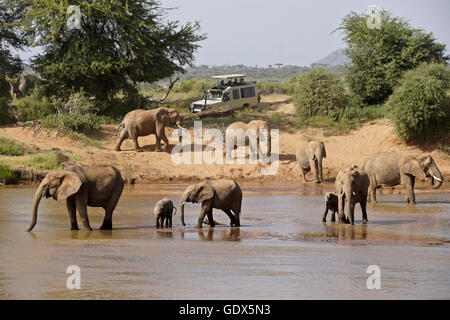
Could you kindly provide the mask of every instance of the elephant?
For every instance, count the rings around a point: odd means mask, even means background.
[[[312,170],[313,175],[315,183],[323,183],[322,160],[327,156],[324,142],[316,140],[310,142],[306,145],[296,150],[296,159],[301,171],[303,182],[307,182],[306,177],[306,173]]]
[[[227,143],[227,156],[231,158],[231,152],[238,147],[239,143],[244,143],[250,147],[250,152],[254,154],[260,150],[262,155],[263,153],[260,142],[264,139],[267,143],[267,155],[270,156],[271,152],[271,141],[270,126],[267,121],[261,120],[253,120],[248,123],[243,122],[239,121],[231,124],[227,127],[226,132],[226,137],[227,141],[232,141]],[[245,141],[240,142],[240,140],[238,137],[240,130],[245,136]],[[256,145],[256,150],[254,149],[254,145],[252,139]]]
[[[166,227],[171,227],[172,225],[172,213],[174,216],[177,210],[177,209],[173,204],[171,200],[167,198],[163,198],[155,204],[154,208],[155,222],[155,228],[159,228],[164,226],[164,220],[166,223]]]
[[[355,204],[359,203],[361,207],[363,220],[363,224],[367,224],[368,221],[366,208],[369,183],[370,183],[368,174],[362,169],[357,166],[353,166],[345,169],[339,172],[336,178],[335,183],[336,194],[338,195],[338,205],[339,219],[341,223],[347,223],[354,224],[354,214]],[[345,217],[344,210],[344,201],[347,202],[347,217]]]
[[[40,201],[43,196],[47,198],[52,197],[56,200],[66,200],[67,208],[70,218],[71,226],[71,230],[79,230],[76,217],[77,210],[85,229],[92,231],[89,221],[87,211],[87,206],[96,207],[103,207],[106,212],[100,230],[112,230],[112,214],[121,196],[124,186],[124,182],[120,173],[115,167],[109,166],[72,166],[62,170],[57,170],[49,172],[41,182],[35,194],[33,209],[32,221],[28,231],[33,229],[37,220],[38,208]]]
[[[327,192],[325,196],[325,203],[326,201],[325,210],[322,219],[323,222],[326,222],[326,218],[329,210],[330,212],[331,210],[331,221],[335,223],[335,215],[338,211],[338,197],[335,193]]]
[[[440,171],[431,155],[422,155],[404,154],[393,152],[380,152],[365,160],[364,165],[364,170],[368,173],[370,181],[369,192],[369,201],[374,201],[376,204],[376,189],[382,185],[393,186],[402,184],[406,189],[406,195],[405,199],[407,203],[415,204],[414,186],[416,177],[424,178],[426,177],[431,178],[430,183],[434,189],[438,189],[442,184],[444,179]]]
[[[230,219],[230,226],[240,226],[240,216],[242,201],[242,192],[239,185],[234,180],[224,179],[220,179],[218,180],[208,180],[188,186],[185,190],[181,198],[179,207],[181,208],[181,219],[183,226],[185,226],[184,215],[184,206],[186,202],[198,203],[202,203],[201,213],[198,219],[197,228],[202,228],[202,226],[205,215],[207,215],[209,223],[211,227],[215,227],[215,222],[213,219],[213,209],[220,209],[227,214]]]
[[[149,110],[137,109],[126,114],[118,129],[121,130],[118,142],[115,148],[115,151],[120,151],[121,145],[125,139],[129,138],[133,140],[136,152],[141,152],[143,151],[138,143],[138,137],[152,134],[156,135],[156,151],[162,151],[160,144],[162,139],[165,144],[165,149],[170,145],[165,133],[165,127],[168,125],[177,125],[181,130],[181,117],[176,109],[162,107],[164,108],[160,108]],[[180,143],[181,141],[181,134],[180,136]]]

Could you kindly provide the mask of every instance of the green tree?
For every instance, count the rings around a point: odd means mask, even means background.
[[[22,62],[20,58],[12,53],[11,49],[22,49],[26,46],[29,33],[25,32],[23,28],[20,27],[20,22],[24,16],[24,6],[8,0],[0,0],[0,78],[4,78],[6,76],[14,76],[22,71]]]
[[[22,22],[28,31],[33,32],[33,45],[43,47],[43,53],[35,57],[33,64],[38,73],[48,80],[55,90],[69,92],[78,91],[83,88],[88,94],[95,95],[100,101],[110,100],[121,90],[126,94],[135,91],[137,82],[152,82],[172,76],[175,72],[183,72],[186,65],[190,65],[194,59],[194,53],[199,46],[198,42],[204,39],[204,35],[199,34],[199,26],[197,22],[180,25],[178,21],[166,21],[165,12],[158,1],[146,0],[99,0],[95,1],[75,0],[63,0],[59,1],[47,0],[17,0],[27,8],[26,15]],[[76,10],[69,11],[72,5],[78,6],[80,15]]]
[[[339,118],[340,114],[343,110],[348,102],[348,98],[342,80],[334,73],[329,72],[323,69],[316,69],[299,76],[295,85],[294,86],[294,101],[297,114],[301,120],[308,119],[314,116],[319,115],[334,117],[335,119]]]
[[[450,121],[450,98],[448,91],[450,88],[450,70],[443,65],[435,64],[424,64],[413,70],[407,72],[401,80],[399,85],[389,99],[387,105],[392,111],[394,125],[399,136],[406,140],[426,140],[434,137],[439,130],[439,128],[443,128],[448,133]]]
[[[340,27],[343,34],[343,38],[347,45],[345,52],[352,62],[348,66],[349,71],[346,77],[348,83],[353,92],[361,97],[367,104],[375,104],[382,103],[391,93],[405,71],[412,69],[425,62],[445,62],[450,58],[445,55],[445,45],[437,42],[432,33],[427,33],[423,30],[413,28],[403,18],[393,17],[386,11],[381,11],[381,27],[372,29],[367,26],[367,15],[352,12],[344,18]]]

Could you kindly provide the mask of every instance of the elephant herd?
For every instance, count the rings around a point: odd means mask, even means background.
[[[322,219],[325,223],[329,209],[332,213],[331,221],[335,221],[335,214],[339,213],[339,222],[354,224],[354,206],[359,203],[362,211],[363,223],[368,223],[366,207],[367,201],[376,201],[376,189],[384,185],[390,186],[403,185],[406,189],[406,203],[415,203],[414,187],[416,178],[430,178],[433,188],[438,189],[443,184],[443,177],[433,158],[429,155],[420,156],[393,152],[380,152],[366,159],[362,167],[354,166],[348,167],[340,171],[335,180],[335,193],[327,193],[325,198],[326,209]],[[40,184],[35,194],[31,224],[27,231],[32,231],[36,223],[39,203],[43,196],[57,200],[66,200],[72,230],[78,230],[76,214],[77,210],[85,229],[91,230],[86,206],[101,207],[106,211],[100,230],[112,230],[112,214],[124,190],[124,181],[119,171],[111,166],[73,166],[66,169],[49,172]],[[201,229],[206,215],[208,224],[213,228],[216,224],[213,218],[213,209],[220,209],[229,217],[231,226],[239,227],[242,201],[242,190],[236,181],[229,179],[204,181],[187,187],[181,197],[179,205],[182,224],[185,225],[184,216],[184,203],[201,203],[201,211],[196,226]],[[121,130],[119,140],[114,150],[119,151],[123,141],[128,138],[133,139],[136,151],[142,151],[138,143],[138,137],[152,134],[156,134],[156,150],[161,151],[160,141],[163,140],[167,147],[169,143],[165,133],[165,125],[176,125],[181,129],[181,117],[175,109],[159,108],[152,110],[135,110],[127,113],[119,127]],[[322,161],[326,158],[325,144],[321,141],[312,141],[296,151],[296,158],[304,182],[306,182],[306,173],[312,171],[314,183],[323,183]],[[171,200],[164,198],[154,206],[155,224],[156,228],[172,225],[172,216],[176,210]],[[270,129],[266,121],[252,121],[248,124],[238,122],[230,125],[229,129],[253,129],[267,133],[265,141],[270,142]],[[347,204],[346,216],[343,211]],[[267,149],[270,153],[270,143]]]

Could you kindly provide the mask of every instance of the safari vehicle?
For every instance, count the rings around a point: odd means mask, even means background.
[[[255,107],[259,105],[260,98],[257,92],[256,81],[244,81],[246,74],[232,74],[228,75],[223,75],[215,76],[212,78],[218,81],[216,86],[210,89],[205,90],[201,99],[192,103],[189,108],[192,113],[196,113],[212,109],[226,108],[237,109],[250,106]]]

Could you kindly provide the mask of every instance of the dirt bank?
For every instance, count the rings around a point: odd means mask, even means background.
[[[444,175],[448,177],[450,173],[450,158],[442,152],[426,147],[408,146],[397,139],[388,120],[382,120],[368,123],[344,136],[338,136],[324,137],[322,129],[312,129],[300,130],[293,133],[280,131],[279,156],[280,161],[278,170],[275,175],[266,176],[260,174],[261,164],[256,165],[248,164],[248,158],[245,164],[203,164],[177,165],[172,162],[170,152],[155,152],[155,136],[141,137],[139,142],[146,152],[138,153],[134,152],[131,140],[125,141],[122,147],[123,152],[114,152],[114,146],[117,138],[116,133],[116,126],[104,126],[99,137],[103,147],[85,147],[82,142],[76,141],[66,137],[61,137],[52,132],[45,130],[36,131],[30,128],[18,127],[6,127],[0,128],[0,135],[16,140],[30,147],[37,147],[42,150],[50,150],[55,147],[64,150],[70,150],[72,154],[86,164],[106,164],[116,166],[127,180],[133,179],[136,183],[175,182],[194,181],[206,179],[229,177],[238,180],[283,181],[300,181],[300,172],[295,161],[295,150],[312,139],[320,139],[325,142],[328,156],[324,162],[324,177],[327,181],[332,182],[336,174],[342,167],[352,164],[362,165],[365,158],[376,152],[387,150],[393,150],[401,152],[424,152],[431,153]],[[203,149],[209,144],[204,141]],[[169,137],[173,129],[168,129]]]

